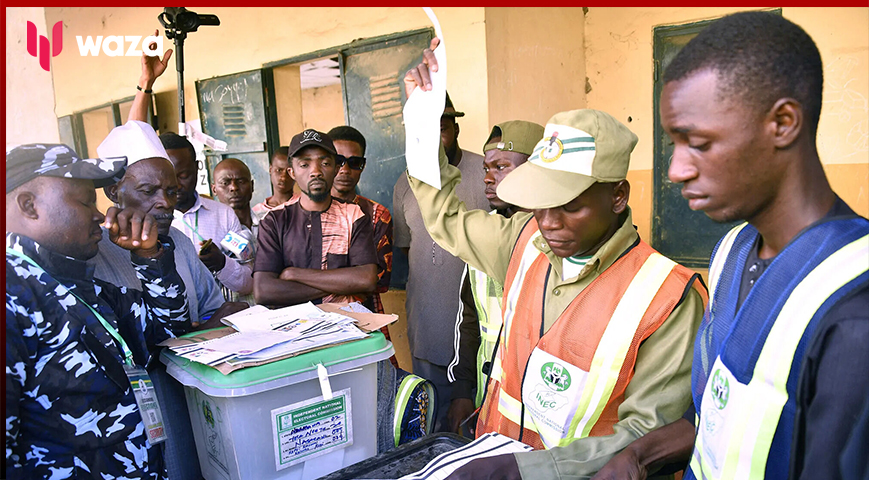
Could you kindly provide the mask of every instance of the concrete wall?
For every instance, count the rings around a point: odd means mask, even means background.
[[[486,34],[489,118],[491,125],[503,121],[521,119],[544,124],[556,112],[586,107],[585,83],[585,59],[583,41],[585,20],[582,8],[522,8],[486,7]]]
[[[302,90],[302,110],[304,129],[310,128],[327,133],[331,128],[345,124],[343,95],[341,83],[327,86]],[[289,143],[290,136],[281,141],[285,144]],[[301,132],[297,130],[293,134]]]
[[[300,81],[300,69],[298,65],[287,65],[273,69],[275,87],[276,107],[279,130],[279,137],[281,145],[288,145],[293,136],[304,129],[302,103],[302,93]]]
[[[50,29],[53,23],[46,28],[45,8],[41,7],[6,7],[6,146],[39,142],[59,143],[59,133],[57,119],[54,111],[55,101],[52,73],[55,69],[55,57],[51,62],[51,73],[42,69],[37,58],[31,56],[27,51],[27,22],[31,21],[37,26],[37,35],[43,35],[52,40]]]
[[[606,8],[590,7],[585,24],[585,58],[590,90],[587,97],[588,107],[607,111],[626,123],[638,136],[640,140],[633,154],[629,180],[632,185],[631,205],[634,210],[634,220],[643,238],[649,238],[652,206],[653,126],[659,120],[653,117],[653,27],[689,23],[722,16],[738,10],[734,8]],[[846,202],[862,215],[869,215],[869,102],[869,8],[796,8],[784,7],[783,16],[802,26],[815,40],[821,53],[825,70],[824,104],[819,129],[818,143],[821,157],[833,187]]]

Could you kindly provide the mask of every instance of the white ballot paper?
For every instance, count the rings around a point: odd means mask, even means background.
[[[403,113],[406,138],[406,158],[408,173],[415,178],[438,189],[442,188],[438,160],[438,149],[440,138],[440,121],[445,105],[447,66],[444,38],[437,18],[430,7],[423,7],[434,27],[436,35],[440,42],[434,53],[438,63],[438,70],[431,73],[432,91],[423,91],[417,87],[411,93],[404,106]]]
[[[487,433],[468,444],[451,451],[443,453],[432,460],[422,469],[414,473],[400,478],[399,480],[443,480],[460,467],[475,459],[510,453],[522,452],[534,450],[530,446],[506,436],[496,433]]]

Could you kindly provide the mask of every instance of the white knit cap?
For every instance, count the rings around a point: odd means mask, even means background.
[[[102,158],[126,156],[129,165],[143,159],[158,157],[170,160],[160,140],[155,131],[148,123],[132,120],[113,129],[97,149],[98,156]]]

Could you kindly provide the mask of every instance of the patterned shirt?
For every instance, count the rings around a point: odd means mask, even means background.
[[[6,475],[8,479],[37,478],[105,478],[166,479],[161,446],[149,446],[143,422],[123,367],[123,356],[118,345],[84,302],[88,303],[116,328],[131,350],[136,365],[145,366],[150,359],[148,348],[171,336],[171,330],[189,328],[190,320],[183,283],[175,270],[173,244],[169,237],[160,236],[164,251],[158,258],[146,259],[133,255],[131,260],[142,283],[142,293],[93,279],[93,269],[84,262],[49,251],[26,236],[6,233],[6,248],[25,254],[45,270],[34,267],[24,259],[6,252]]]
[[[393,231],[391,214],[386,207],[374,201],[356,194],[354,201],[369,218],[372,222],[378,267],[378,275],[377,290],[372,296],[374,308],[372,310],[376,313],[384,313],[380,294],[388,291],[390,283],[392,267],[392,255]]]
[[[185,285],[191,319],[200,322],[206,321],[225,302],[219,286],[206,266],[199,260],[197,252],[184,234],[174,227],[170,227],[169,234],[175,244],[175,266]],[[94,277],[117,286],[141,291],[141,283],[133,266],[130,262],[131,253],[110,241],[107,230],[102,228],[103,237],[99,245],[98,255],[87,261],[88,265],[94,265]],[[175,331],[176,336],[187,332]]]
[[[200,241],[211,239],[215,245],[220,246],[221,241],[229,231],[240,233],[244,229],[232,208],[217,201],[201,197],[197,193],[197,198],[193,206],[186,212],[174,211],[175,217],[171,225],[180,230],[189,238],[198,251]],[[253,286],[252,272],[249,264],[244,264],[239,260],[228,256],[226,251],[220,248],[227,257],[225,266],[214,276],[222,285],[233,291],[238,292],[251,293]]]
[[[358,206],[334,201],[325,212],[310,212],[302,208],[300,202],[296,201],[280,209],[275,209],[262,219],[259,229],[254,271],[265,271],[279,274],[287,267],[293,267],[324,270],[377,263],[374,249],[373,230],[371,222]],[[315,303],[365,301],[365,296],[347,296],[330,294]]]

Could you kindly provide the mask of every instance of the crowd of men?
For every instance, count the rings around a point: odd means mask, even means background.
[[[127,124],[114,128],[97,149],[98,159],[83,159],[65,144],[30,144],[7,151],[6,478],[201,478],[184,392],[154,357],[161,340],[216,325],[222,317],[255,304],[276,308],[307,302],[357,302],[384,314],[382,295],[389,289],[394,245],[408,255],[407,318],[412,371],[434,388],[433,424],[423,429],[477,436],[494,431],[532,446],[534,451],[473,460],[449,479],[638,479],[684,471],[685,478],[869,478],[869,224],[838,197],[827,182],[815,143],[822,102],[823,68],[815,42],[798,25],[768,12],[733,13],[712,23],[678,53],[664,73],[660,123],[675,145],[668,174],[691,206],[719,222],[742,221],[712,251],[708,279],[658,253],[639,236],[633,222],[627,173],[638,137],[613,115],[589,108],[555,113],[544,126],[520,119],[493,124],[480,156],[459,147],[459,118],[464,116],[446,95],[439,154],[440,190],[406,174],[395,183],[392,210],[359,194],[358,184],[367,164],[365,134],[350,126],[301,131],[269,158],[270,197],[251,207],[255,187],[248,164],[226,157],[212,169],[214,200],[196,192],[197,152],[183,135],[156,132],[147,122],[149,92],[171,57],[142,57],[142,73]],[[431,73],[437,71],[436,38],[404,79],[407,97],[432,89]],[[137,381],[148,377],[158,402],[143,402]],[[103,214],[96,209],[96,187],[115,205]],[[150,427],[159,415],[166,430]]]

